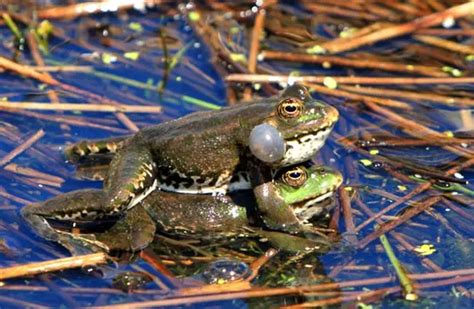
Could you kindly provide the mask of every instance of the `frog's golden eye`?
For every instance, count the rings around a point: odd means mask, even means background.
[[[285,183],[289,185],[294,187],[298,187],[302,185],[306,182],[307,178],[307,176],[306,171],[300,168],[295,168],[284,173],[282,178]]]
[[[303,102],[299,99],[294,97],[292,98],[287,98],[281,101],[278,106],[277,110],[279,115],[284,118],[286,119],[299,117],[301,114],[303,110]]]

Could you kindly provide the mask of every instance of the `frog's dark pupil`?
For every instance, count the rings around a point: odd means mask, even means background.
[[[286,112],[291,113],[292,113],[296,112],[297,108],[295,105],[287,105],[285,108]]]
[[[301,173],[299,172],[291,172],[290,175],[291,178],[296,179],[300,178],[301,177]]]

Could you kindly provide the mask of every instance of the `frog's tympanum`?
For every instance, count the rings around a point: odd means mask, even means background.
[[[313,100],[304,86],[294,85],[287,88],[279,98],[228,107],[218,111],[199,112],[171,121],[143,129],[132,136],[96,142],[82,142],[66,149],[66,155],[70,161],[77,162],[89,156],[99,155],[112,157],[104,185],[102,203],[91,203],[90,191],[79,191],[70,193],[60,198],[62,202],[46,202],[41,211],[35,206],[26,206],[23,212],[36,229],[44,236],[48,236],[45,227],[47,223],[45,218],[52,218],[60,221],[67,220],[102,220],[121,216],[130,211],[155,189],[190,194],[225,194],[233,191],[253,188],[261,215],[270,228],[288,231],[297,231],[300,225],[296,215],[281,204],[274,196],[267,184],[272,178],[272,169],[308,161],[321,148],[338,118],[338,113],[336,109],[320,101]],[[284,142],[284,152],[278,160],[272,157],[271,163],[258,160],[249,149],[249,137],[254,128],[263,123],[277,128]],[[257,139],[253,138],[251,143],[256,143]],[[83,200],[79,203],[70,200]]]
[[[180,194],[156,190],[101,232],[75,234],[68,231],[58,229],[37,220],[54,221],[55,217],[50,215],[52,209],[58,209],[58,205],[68,205],[75,207],[86,204],[99,209],[105,197],[104,190],[89,190],[75,191],[58,196],[43,203],[29,206],[24,212],[25,217],[43,236],[59,242],[76,255],[82,247],[88,247],[92,250],[119,251],[136,251],[144,248],[153,240],[156,230],[175,236],[208,238],[232,236],[245,234],[250,230],[259,230],[260,219],[253,201],[243,198],[252,196],[249,191],[241,191],[219,196],[194,194]],[[287,209],[301,225],[303,229],[310,226],[310,219],[326,210],[333,194],[342,181],[342,175],[326,167],[306,167],[301,165],[281,169],[274,175],[274,179],[265,184],[269,190],[268,200],[279,207]],[[286,242],[282,237],[286,234],[260,230],[257,234],[267,238],[272,238],[279,243]],[[87,222],[87,218],[70,218],[69,225],[81,226],[81,222]],[[101,224],[100,220],[94,223]]]

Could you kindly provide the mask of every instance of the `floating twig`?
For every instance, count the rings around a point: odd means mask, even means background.
[[[41,138],[44,136],[45,132],[41,129],[40,129],[33,135],[20,145],[18,146],[1,159],[0,160],[0,168],[8,163],[14,158],[29,148]]]
[[[395,254],[386,236],[382,234],[379,238],[387,255],[395,270],[401,285],[406,300],[414,301],[418,299],[418,297],[415,291],[412,283],[406,272],[398,259]]]
[[[108,259],[107,255],[104,253],[95,253],[87,255],[70,257],[41,262],[32,263],[9,267],[0,269],[0,280],[22,277],[27,276],[31,276],[43,273],[51,272],[74,268],[107,263]]]
[[[423,202],[409,209],[401,215],[400,214],[399,219],[390,221],[382,225],[376,230],[359,241],[357,247],[361,249],[374,240],[387,232],[392,230],[396,227],[402,224],[413,217],[437,203],[443,198],[440,196],[435,196],[429,198]]]
[[[160,113],[162,110],[161,106],[151,106],[129,105],[111,105],[88,103],[52,103],[52,104],[37,102],[0,102],[0,108],[15,109],[40,110],[69,111],[78,111],[101,112],[112,112],[135,113]]]
[[[357,244],[357,234],[354,223],[351,205],[351,201],[349,195],[344,186],[340,186],[338,190],[339,196],[339,201],[342,206],[343,215],[346,229],[346,239],[352,244]]]
[[[397,37],[411,33],[419,29],[432,27],[440,24],[447,18],[451,18],[455,19],[470,15],[474,12],[474,2],[469,2],[460,5],[454,6],[443,11],[424,16],[407,23],[390,26],[373,32],[363,36],[357,36],[353,38],[340,38],[321,44],[322,48],[330,53],[338,53],[350,50],[381,41],[391,38]]]
[[[225,77],[226,82],[247,82],[286,83],[290,82],[311,83],[322,83],[329,78],[331,78],[339,84],[349,84],[398,85],[409,85],[432,84],[467,84],[474,83],[474,77],[447,77],[443,78],[431,77],[365,77],[317,76],[300,76],[278,75],[254,74],[230,74]]]
[[[339,66],[369,69],[377,69],[385,71],[398,72],[423,75],[435,77],[449,77],[447,73],[441,71],[441,68],[432,66],[413,64],[407,64],[384,61],[375,61],[371,59],[353,59],[349,57],[330,56],[322,55],[315,55],[265,50],[260,53],[260,55],[263,59],[272,60],[288,61],[300,63],[319,63],[319,64],[332,66],[334,65]]]

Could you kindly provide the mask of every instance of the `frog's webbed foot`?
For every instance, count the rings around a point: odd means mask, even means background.
[[[152,155],[147,148],[134,145],[116,154],[111,164],[109,173],[104,184],[106,195],[105,199],[106,203],[104,207],[107,212],[111,214],[117,213],[121,213],[131,208],[137,204],[155,189],[157,185],[156,167]]]
[[[138,251],[144,249],[153,241],[156,230],[156,226],[154,222],[143,207],[140,204],[128,211],[123,218],[117,221],[111,228],[104,232],[95,234],[96,240],[108,247],[109,251]]]
[[[107,159],[109,163],[117,151],[122,148],[125,143],[129,138],[129,136],[124,136],[122,137],[118,137],[100,140],[82,141],[71,145],[66,147],[65,152],[66,159],[70,162],[74,164],[93,164],[94,160],[93,156],[96,155],[103,160]],[[110,156],[106,154],[111,154]]]
[[[24,218],[37,233],[44,238],[53,241],[60,241],[60,235],[56,229],[51,226],[50,220],[64,221],[93,220],[103,217],[102,207],[104,194],[102,190],[87,189],[70,192],[60,195],[41,203],[37,203],[26,206],[22,208],[21,212]]]

